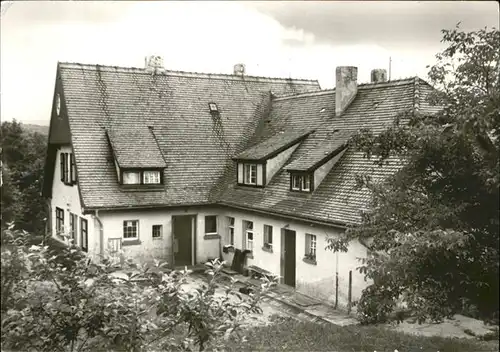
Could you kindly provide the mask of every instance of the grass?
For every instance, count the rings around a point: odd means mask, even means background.
[[[355,326],[339,327],[331,325],[325,326],[307,322],[300,322],[290,318],[280,318],[273,326],[253,328],[247,332],[247,342],[229,340],[223,350],[233,351],[332,351],[379,352],[383,351],[418,352],[425,351],[462,352],[499,351],[499,341],[481,341],[470,339],[464,339],[416,336],[388,330],[382,327],[372,326]]]

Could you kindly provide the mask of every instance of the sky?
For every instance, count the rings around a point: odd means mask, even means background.
[[[1,1],[0,67],[1,119],[48,125],[54,90],[57,62],[73,62],[143,68],[145,55],[159,55],[163,57],[165,68],[173,70],[218,73],[232,73],[234,63],[245,63],[247,75],[318,79],[322,88],[334,88],[335,66],[358,66],[358,83],[369,82],[371,69],[388,68],[391,57],[391,79],[418,76],[425,79],[428,70],[426,66],[435,63],[435,54],[443,49],[441,29],[453,29],[460,20],[462,30],[477,30],[486,26],[499,28],[499,4],[495,1],[418,2],[414,1],[332,1],[218,2],[194,1],[180,2],[167,1]]]

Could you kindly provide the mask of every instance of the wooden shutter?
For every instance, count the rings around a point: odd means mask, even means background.
[[[74,154],[72,153],[70,153],[70,179],[72,184],[76,183],[76,170]]]
[[[65,153],[60,152],[60,173],[61,181],[64,182],[65,178]]]
[[[243,184],[244,182],[244,172],[243,163],[238,163],[237,179],[237,183],[239,184]]]
[[[260,186],[264,185],[263,184],[263,165],[261,164],[257,164],[257,177],[256,184]]]

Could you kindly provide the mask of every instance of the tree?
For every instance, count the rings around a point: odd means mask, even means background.
[[[39,133],[34,133],[24,129],[22,124],[14,120],[13,122],[3,122],[1,126],[1,134],[2,156],[4,183],[2,187],[2,224],[5,228],[7,223],[14,222],[20,228],[37,235],[43,233],[45,224],[46,208],[44,201],[41,195],[41,189],[47,142],[47,137]]]
[[[463,32],[457,29],[443,31],[443,41],[449,46],[436,56],[437,62],[429,71],[430,82],[435,90],[428,99],[431,104],[440,108],[437,113],[428,115],[410,112],[398,117],[391,127],[377,135],[368,130],[363,130],[353,138],[352,144],[381,165],[393,156],[403,161],[403,167],[385,182],[376,184],[365,178],[361,185],[370,189],[373,195],[372,209],[364,216],[360,226],[350,228],[342,238],[330,241],[328,248],[335,251],[346,250],[347,243],[354,239],[372,239],[371,252],[358,269],[374,282],[365,289],[359,302],[358,311],[363,322],[385,321],[400,299],[416,313],[420,321],[429,318],[438,321],[461,310],[482,318],[498,317],[499,233],[499,165],[498,160],[500,127],[499,52],[500,35],[497,29]]]
[[[185,288],[191,272],[166,270],[166,263],[155,261],[154,265],[137,265],[128,260],[120,268],[126,275],[118,276],[113,274],[117,265],[110,257],[99,263],[93,263],[77,246],[53,249],[49,246],[29,245],[32,240],[28,233],[16,230],[11,225],[2,236],[1,256],[2,274],[1,278],[2,302],[2,350],[43,351],[144,351],[161,349],[170,351],[179,350],[205,350],[208,345],[216,345],[219,340],[239,333],[248,313],[261,311],[258,305],[261,296],[273,283],[266,282],[250,297],[244,298],[231,287],[223,291],[218,287],[222,265],[217,260],[209,265],[209,281],[192,290]]]

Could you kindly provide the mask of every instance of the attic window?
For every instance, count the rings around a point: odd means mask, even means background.
[[[312,180],[313,178],[312,174],[307,173],[305,174],[291,173],[290,176],[290,190],[294,191],[305,192],[311,192],[313,189],[313,182]]]
[[[210,103],[209,104],[209,109],[211,113],[218,113],[218,108],[216,103],[212,102]]]
[[[129,170],[127,171],[123,171],[122,176],[122,184],[127,185],[157,185],[162,184],[162,176],[160,170]]]

